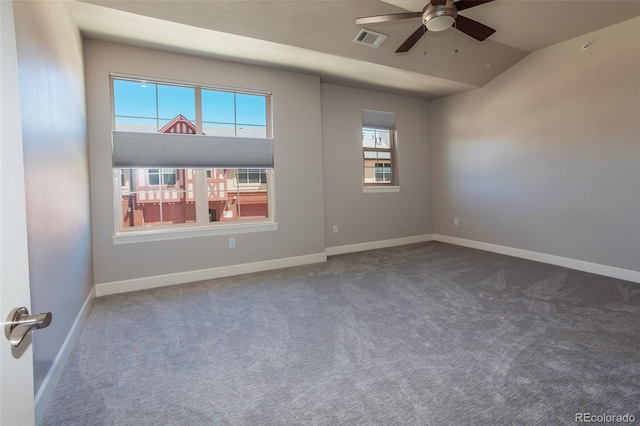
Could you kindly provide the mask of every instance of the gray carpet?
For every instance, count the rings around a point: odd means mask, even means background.
[[[574,424],[575,413],[608,414],[631,414],[640,419],[640,285],[510,257],[434,242],[331,257],[326,263],[113,296],[97,299],[45,415],[44,425],[323,425]]]

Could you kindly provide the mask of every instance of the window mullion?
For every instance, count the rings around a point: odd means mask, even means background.
[[[237,136],[237,126],[238,128],[237,121],[237,93],[234,92],[233,94],[234,106],[234,136],[238,137]]]
[[[274,219],[275,217],[275,201],[274,186],[275,188],[274,179],[274,174],[275,174],[273,169],[268,169],[264,171],[267,173],[267,196],[268,202],[267,200],[268,217]]]
[[[209,223],[208,194],[208,187],[206,179],[206,169],[193,169],[195,181],[195,195],[196,223],[200,225],[205,225]]]
[[[239,182],[237,182],[236,189],[236,219],[239,219],[241,216],[241,201],[240,194],[241,196],[240,190],[240,186]]]
[[[195,100],[196,106],[195,104],[196,124],[196,134],[201,135],[203,134],[202,109],[202,104],[201,87],[195,87]]]
[[[158,90],[158,84],[154,84],[155,90],[155,96],[156,116],[156,130],[157,132],[160,128],[159,121],[159,109]]]
[[[271,105],[272,101],[271,96],[267,96],[269,97],[265,97],[266,109],[266,136],[269,138],[273,137],[272,128],[272,121],[271,110],[272,106]]]

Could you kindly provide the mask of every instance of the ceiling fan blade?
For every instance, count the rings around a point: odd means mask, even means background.
[[[407,12],[405,13],[399,13],[395,14],[381,15],[365,17],[357,18],[355,23],[358,25],[362,25],[366,24],[386,22],[399,20],[413,18],[421,17],[423,12]]]
[[[408,52],[420,39],[427,31],[427,28],[422,24],[414,33],[408,37],[405,41],[396,51],[396,53],[401,53]]]
[[[459,12],[460,11],[463,10],[477,6],[490,2],[495,1],[493,0],[460,0],[456,2],[455,1],[455,6]]]
[[[487,26],[476,21],[461,15],[458,15],[455,24],[455,28],[464,33],[480,41],[483,41],[495,32],[495,29]]]

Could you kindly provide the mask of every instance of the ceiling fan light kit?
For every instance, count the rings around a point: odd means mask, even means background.
[[[467,9],[494,1],[494,0],[431,0],[424,8],[422,12],[410,12],[364,17],[356,19],[356,24],[359,25],[388,22],[392,21],[416,18],[422,18],[422,25],[408,37],[405,41],[395,52],[400,53],[408,52],[420,39],[428,31],[436,32],[443,31],[453,26],[458,30],[479,41],[483,41],[494,33],[494,29],[474,20],[457,14],[459,11]]]
[[[437,32],[445,30],[451,27],[455,22],[457,15],[457,10],[454,5],[452,0],[447,0],[446,5],[437,5],[429,4],[424,10],[422,18],[424,24],[429,31]]]

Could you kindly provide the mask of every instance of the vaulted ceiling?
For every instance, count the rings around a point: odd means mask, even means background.
[[[533,51],[583,35],[579,42],[598,42],[586,35],[597,30],[640,15],[640,1],[612,0],[498,0],[466,10],[460,14],[495,28],[497,32],[482,43],[452,28],[438,33],[429,32],[407,53],[394,53],[399,45],[420,26],[420,18],[365,25],[367,29],[389,35],[379,49],[352,43],[361,27],[355,24],[356,17],[421,10],[427,0],[270,0],[184,1],[162,0],[67,1],[71,14],[85,36],[223,59],[293,70],[320,75],[324,81],[413,95],[430,99],[482,86]]]

